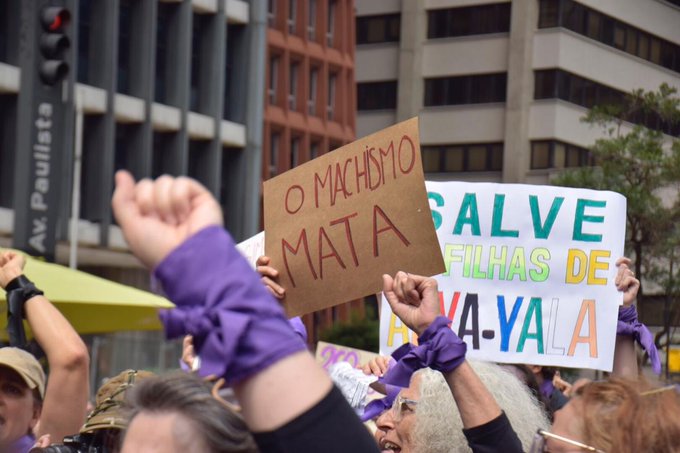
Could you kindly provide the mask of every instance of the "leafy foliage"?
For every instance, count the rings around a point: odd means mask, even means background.
[[[553,184],[574,187],[581,187],[619,192],[627,198],[626,253],[634,259],[637,276],[664,291],[673,310],[665,313],[667,330],[670,319],[680,319],[680,305],[676,302],[680,295],[680,267],[677,262],[680,257],[680,201],[678,197],[678,186],[680,182],[680,139],[663,134],[662,130],[680,130],[680,99],[676,89],[665,84],[655,91],[636,90],[629,94],[622,105],[595,106],[581,121],[604,131],[604,137],[597,140],[590,150],[596,166],[567,170],[553,180]],[[657,337],[657,343],[665,330]],[[642,315],[643,307],[638,305]],[[632,125],[628,121],[639,123]]]

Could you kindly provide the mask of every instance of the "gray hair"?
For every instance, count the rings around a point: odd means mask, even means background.
[[[241,416],[229,409],[213,397],[209,385],[195,376],[184,373],[174,373],[168,375],[149,378],[135,385],[126,401],[129,408],[129,424],[139,414],[145,412],[157,414],[178,414],[186,420],[186,425],[175,433],[175,442],[187,449],[192,448],[196,451],[208,453],[254,453],[258,452],[251,434]],[[191,447],[185,444],[192,439],[196,441]],[[188,436],[186,430],[191,430]]]
[[[462,421],[449,387],[442,374],[429,368],[416,371],[413,377],[419,376],[420,399],[416,409],[416,419],[413,435],[414,443],[419,453],[441,453],[470,452],[463,430]],[[512,374],[493,363],[474,361],[468,361],[480,379],[490,392],[507,416],[525,451],[529,450],[537,429],[549,429],[550,424],[542,406],[531,393],[529,389]]]

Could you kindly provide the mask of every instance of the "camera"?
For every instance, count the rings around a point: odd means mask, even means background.
[[[114,453],[118,451],[118,438],[120,433],[120,429],[101,429],[93,432],[82,433],[71,436],[64,437],[62,444],[55,444],[42,448],[32,448],[29,453]]]

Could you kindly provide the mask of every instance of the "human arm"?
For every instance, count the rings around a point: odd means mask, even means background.
[[[422,337],[431,327],[439,315],[439,304],[437,283],[435,279],[399,272],[393,278],[387,275],[383,275],[384,294],[394,313],[412,330]],[[500,408],[491,394],[467,362],[464,360],[450,370],[441,370],[452,392],[460,413],[464,428],[471,428],[482,425],[493,420],[501,415]],[[445,326],[444,332],[449,329]]]
[[[637,378],[638,374],[638,367],[634,336],[629,334],[616,334],[612,375],[622,377]],[[623,292],[623,305],[619,310],[630,310],[634,305],[640,285],[640,281],[636,278],[634,273],[630,267],[632,263],[629,258],[623,257],[617,260],[616,264],[618,269],[615,281],[616,286],[619,291]]]
[[[61,439],[65,436],[78,432],[82,424],[89,394],[89,358],[87,348],[77,333],[62,314],[43,295],[36,295],[25,301],[23,308],[25,316],[37,342],[46,354],[50,372],[42,405],[42,409],[36,431],[37,436],[49,434],[52,439]],[[4,289],[15,279],[23,274],[25,259],[23,255],[10,251],[0,253],[0,285]]]
[[[215,374],[226,377],[233,385],[247,424],[252,431],[258,432],[275,430],[292,422],[323,400],[330,392],[332,384],[328,376],[316,363],[297,334],[291,329],[280,306],[262,285],[258,277],[234,247],[233,241],[221,227],[222,215],[218,203],[203,186],[187,178],[163,176],[155,181],[143,180],[136,184],[128,172],[117,172],[113,202],[114,213],[131,249],[140,260],[154,270],[168,295],[179,307],[163,316],[166,333],[176,335],[193,334],[195,348],[202,358],[201,374]],[[349,418],[346,423],[360,423]]]

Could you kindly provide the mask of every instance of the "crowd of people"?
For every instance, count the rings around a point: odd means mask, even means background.
[[[373,452],[430,453],[463,451],[486,452],[570,452],[680,452],[680,394],[676,386],[655,386],[638,375],[636,339],[654,360],[656,351],[646,341],[647,331],[633,315],[639,283],[625,258],[618,260],[617,288],[624,293],[614,359],[614,372],[606,380],[568,385],[555,371],[535,366],[509,366],[467,360],[467,345],[449,328],[448,319],[440,315],[437,282],[432,278],[400,272],[383,276],[383,292],[393,311],[418,337],[418,345],[403,345],[389,358],[378,358],[363,366],[364,373],[375,375],[385,397],[367,404],[360,417],[308,351],[299,321],[287,319],[278,299],[286,292],[277,282],[277,271],[264,256],[258,262],[258,273],[252,270],[223,227],[220,205],[208,191],[193,179],[164,177],[136,182],[128,172],[117,172],[113,211],[132,252],[150,269],[176,308],[160,314],[168,339],[186,336],[183,360],[187,370],[161,376],[127,369],[98,390],[94,410],[87,411],[89,361],[86,347],[72,326],[23,273],[24,257],[11,251],[0,254],[0,286],[22,302],[21,312],[46,356],[49,378],[36,358],[18,347],[0,348],[0,452],[50,451],[54,443],[74,446],[72,451],[132,452]],[[374,422],[373,434],[361,420]],[[99,450],[86,449],[97,442]]]

